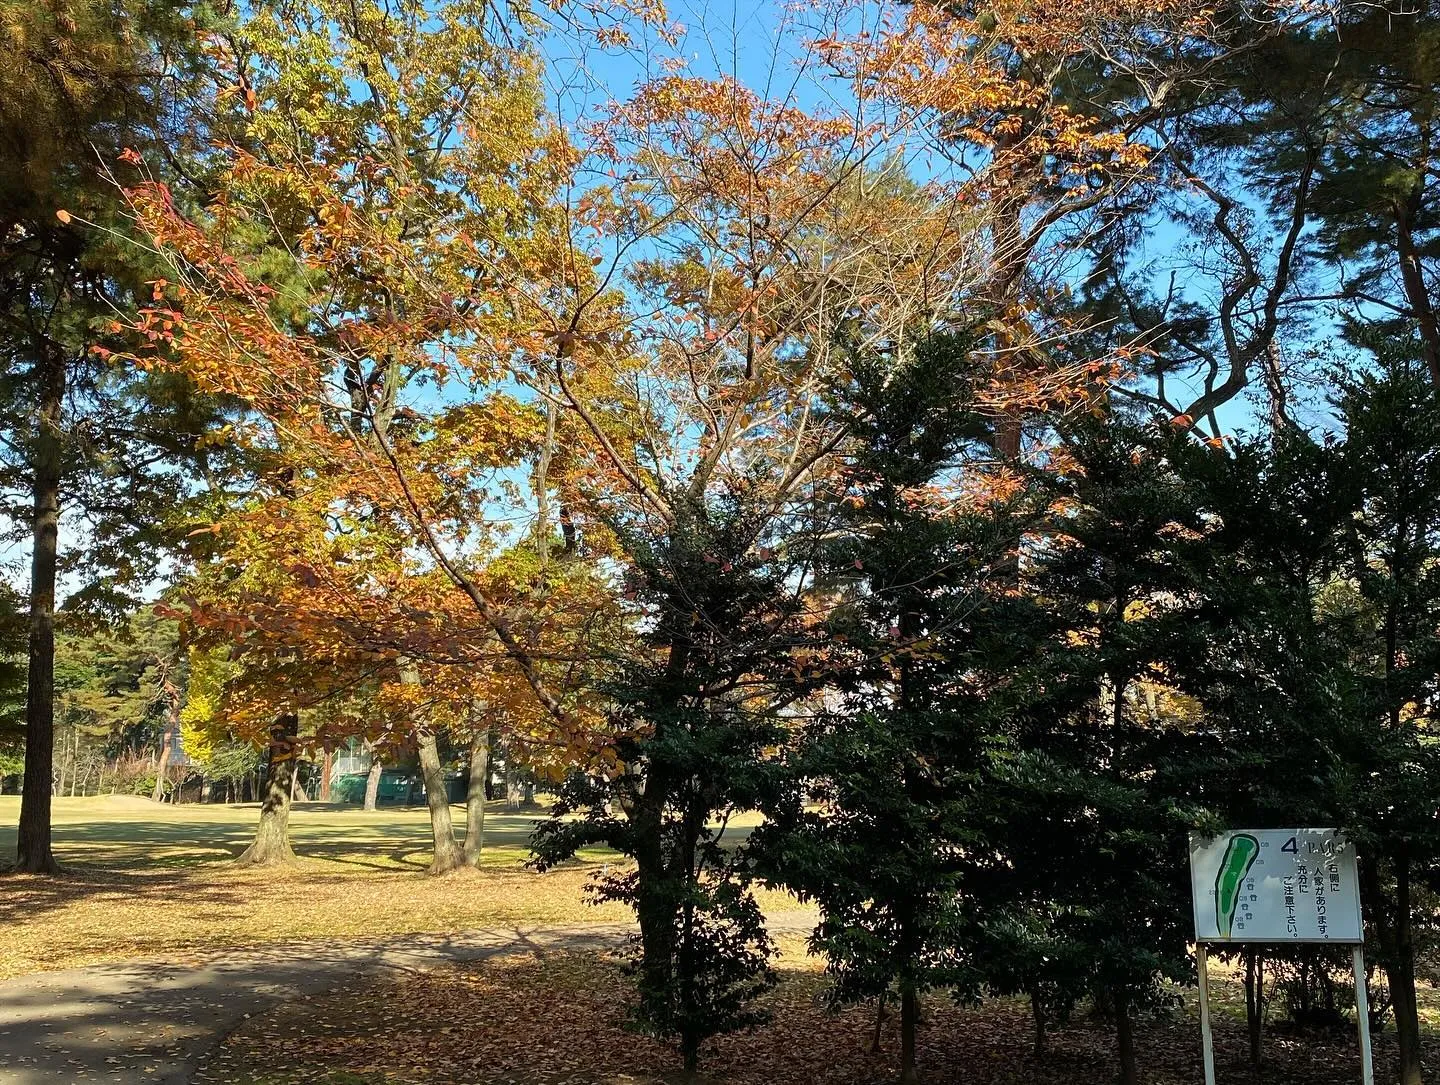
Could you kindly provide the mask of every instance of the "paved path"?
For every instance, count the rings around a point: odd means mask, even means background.
[[[159,1083],[187,1085],[205,1054],[244,1020],[290,1000],[321,994],[363,972],[423,968],[537,948],[595,948],[618,944],[626,927],[592,925],[566,928],[533,927],[485,930],[454,935],[418,935],[374,941],[311,944],[216,954],[197,963],[133,962],[30,975],[0,982],[0,1084],[17,1085],[64,1082]]]

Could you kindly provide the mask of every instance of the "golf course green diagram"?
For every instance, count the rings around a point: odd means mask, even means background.
[[[1238,828],[1211,834],[1192,833],[1189,840],[1191,894],[1196,941],[1209,943],[1324,942],[1357,943],[1363,940],[1356,846],[1335,828],[1281,828]]]
[[[1261,852],[1257,838],[1248,834],[1237,834],[1230,838],[1215,879],[1215,897],[1216,923],[1222,939],[1230,937],[1245,878]]]

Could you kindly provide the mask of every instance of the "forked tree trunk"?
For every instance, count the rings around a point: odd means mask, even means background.
[[[298,731],[298,716],[291,711],[278,717],[270,729],[269,759],[259,825],[254,842],[238,857],[237,862],[260,865],[290,862],[295,859],[288,837],[288,826],[290,810],[290,791],[295,765]]]
[[[466,831],[463,848],[463,858],[466,865],[478,868],[481,862],[486,805],[486,787],[489,774],[489,756],[490,752],[488,731],[477,728],[472,734],[469,755],[466,813]]]
[[[446,873],[463,864],[463,853],[455,838],[443,768],[439,759],[437,739],[434,732],[422,718],[414,720],[417,731],[417,745],[420,765],[432,827],[433,856],[429,869],[432,874]],[[401,684],[408,687],[420,687],[421,681],[419,670],[414,661],[401,656],[397,661]]]
[[[428,871],[433,874],[446,873],[464,864],[464,855],[454,836],[449,799],[435,735],[430,731],[420,733],[418,741],[419,759],[426,790],[426,798],[431,820],[434,854]]]
[[[65,360],[48,342],[36,352],[35,365],[39,394],[33,468],[32,566],[30,583],[24,777],[17,838],[17,869],[33,873],[57,873],[59,868],[52,851],[52,800],[54,744],[54,619],[58,545],[58,527],[62,465],[61,428],[66,379]]]

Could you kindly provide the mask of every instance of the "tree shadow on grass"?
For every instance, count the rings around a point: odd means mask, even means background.
[[[381,935],[391,931],[478,928],[523,916],[553,923],[594,921],[580,903],[583,863],[555,882],[520,867],[527,851],[513,845],[530,818],[510,818],[511,832],[486,830],[486,856],[481,870],[458,872],[479,879],[468,885],[426,874],[433,848],[424,812],[297,811],[292,836],[298,863],[277,869],[240,866],[232,862],[251,841],[258,808],[159,807],[143,802],[108,803],[91,800],[60,807],[53,838],[63,872],[60,876],[0,875],[0,928],[8,933],[0,948],[0,975],[24,973],[89,961],[192,954],[301,936],[316,938]],[[0,832],[0,856],[7,852],[7,828]]]
[[[138,937],[150,938],[156,946],[171,950],[175,945],[166,941],[164,918],[166,905],[183,896],[189,906],[215,910],[242,908],[250,896],[243,885],[195,877],[193,868],[158,868],[144,873],[85,863],[63,865],[60,876],[35,875],[10,872],[0,878],[0,928],[16,932],[22,923],[31,926],[45,921],[46,914],[87,902],[112,900],[130,906],[137,902],[153,904],[155,925],[149,932],[136,932]]]

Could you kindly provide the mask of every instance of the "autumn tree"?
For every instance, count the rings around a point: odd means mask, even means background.
[[[852,433],[829,401],[850,358],[834,346],[839,328],[848,326],[865,347],[904,338],[909,320],[922,327],[940,318],[974,275],[966,240],[973,223],[950,183],[912,184],[861,144],[853,120],[762,98],[734,80],[678,76],[656,79],[616,112],[601,157],[621,181],[588,194],[592,222],[645,253],[630,266],[642,353],[616,351],[614,333],[586,327],[605,311],[577,292],[557,351],[535,359],[536,372],[582,425],[595,483],[578,495],[579,507],[610,527],[627,566],[646,648],[603,687],[619,726],[614,769],[571,791],[561,809],[586,811],[581,821],[552,820],[536,837],[541,861],[553,863],[587,842],[606,841],[636,859],[636,872],[606,884],[602,893],[633,903],[640,923],[637,1013],[648,1030],[678,1038],[683,1061],[692,1070],[709,1035],[754,1021],[745,1003],[766,983],[768,943],[743,868],[709,825],[761,800],[776,769],[764,752],[784,739],[788,709],[818,688],[813,542],[825,519],[814,498],[828,487]],[[593,398],[600,389],[624,404],[625,429],[608,427]]]
[[[1174,160],[1185,145],[1175,137],[1176,119],[1223,108],[1227,87],[1218,73],[1226,62],[1267,42],[1295,14],[1284,8],[1208,8],[1179,3],[1140,5],[1124,0],[1035,11],[1030,4],[997,2],[974,5],[914,4],[878,24],[878,32],[857,36],[845,33],[845,10],[839,10],[820,45],[837,71],[909,121],[940,161],[973,175],[972,190],[986,205],[984,295],[991,317],[988,351],[999,383],[1024,397],[1030,384],[1087,362],[1111,361],[1129,374],[1145,373],[1150,359],[1164,354],[1163,329],[1097,308],[1089,300],[1115,271],[1117,251],[1128,251],[1144,234],[1138,225],[1167,190],[1185,190]],[[1235,372],[1223,360],[1200,374],[1194,402],[1182,404],[1198,418],[1217,403],[1235,396],[1251,378],[1258,349],[1244,336],[1234,362],[1242,377],[1220,388]],[[997,450],[1012,461],[1019,456],[1027,412],[1017,404],[996,432]],[[1265,276],[1258,271],[1239,285],[1231,306],[1256,302],[1264,290]],[[1187,367],[1192,358],[1167,357],[1171,373]]]
[[[133,190],[135,215],[159,235],[174,262],[175,288],[143,318],[170,346],[145,364],[184,372],[208,390],[237,397],[255,416],[234,435],[263,464],[255,495],[218,521],[195,555],[220,563],[207,580],[196,621],[218,629],[231,619],[277,652],[376,660],[424,659],[462,666],[519,646],[505,615],[478,593],[477,571],[498,549],[515,493],[504,472],[533,457],[542,417],[499,385],[509,355],[510,303],[489,288],[493,265],[522,263],[565,147],[540,117],[535,58],[524,44],[498,45],[488,4],[457,3],[437,12],[423,5],[359,11],[348,5],[258,6],[221,49],[249,115],[225,143],[221,197],[198,222],[180,219],[161,185]],[[436,576],[450,584],[445,603],[479,601],[488,630],[476,635],[472,616],[425,604]],[[264,572],[224,581],[242,558]],[[299,709],[277,689],[276,712]],[[364,74],[353,82],[337,78],[347,68]]]
[[[813,676],[803,652],[812,608],[814,511],[854,433],[831,401],[850,359],[834,348],[842,327],[856,348],[887,353],[952,320],[1004,319],[991,289],[995,196],[1009,190],[1026,206],[1145,159],[1121,132],[1099,133],[1055,104],[1041,105],[1054,141],[1025,152],[1059,164],[1043,185],[998,155],[979,170],[956,169],[924,181],[906,176],[906,139],[928,147],[960,112],[988,118],[1032,89],[972,45],[985,20],[925,9],[873,52],[864,40],[822,42],[813,54],[847,74],[861,109],[816,110],[676,68],[587,123],[583,157],[537,116],[526,54],[493,49],[475,9],[374,14],[400,46],[389,64],[426,54],[427,69],[407,80],[372,62],[376,41],[343,10],[307,9],[326,34],[288,33],[268,15],[250,40],[257,56],[285,56],[280,40],[340,51],[311,71],[319,100],[363,103],[364,124],[332,124],[289,157],[232,147],[232,182],[206,216],[183,216],[156,185],[133,190],[135,214],[173,264],[171,281],[134,326],[159,344],[137,357],[243,401],[256,415],[241,437],[275,457],[254,502],[216,528],[225,562],[270,578],[213,619],[256,641],[442,665],[501,657],[529,687],[563,743],[594,767],[625,819],[593,814],[586,824],[638,858],[632,894],[642,927],[642,1008],[653,1028],[677,1034],[690,1064],[711,1026],[745,1021],[744,999],[763,975],[763,939],[752,902],[705,825],[751,800],[770,737]],[[609,559],[627,578],[644,636],[593,697],[566,688],[544,639],[548,578],[517,607],[486,579],[511,470],[525,461],[543,478],[520,515],[545,522],[553,493],[561,536],[577,532],[579,553]],[[1014,372],[1006,362],[975,393],[988,417],[1086,398],[1111,372],[1110,360],[1088,358]],[[242,87],[276,148],[311,122],[241,49]],[[453,116],[400,93],[456,80],[437,73],[475,57],[513,96],[476,94]],[[287,287],[245,250],[246,231],[289,222]],[[700,983],[700,946],[737,951],[703,959],[722,1007],[708,1024]],[[472,111],[517,100],[520,124],[470,124]],[[352,84],[333,77],[353,56],[370,75]],[[551,858],[579,839],[557,828]],[[393,153],[410,140],[420,147],[402,166]],[[412,159],[436,163],[433,176],[414,173]]]

